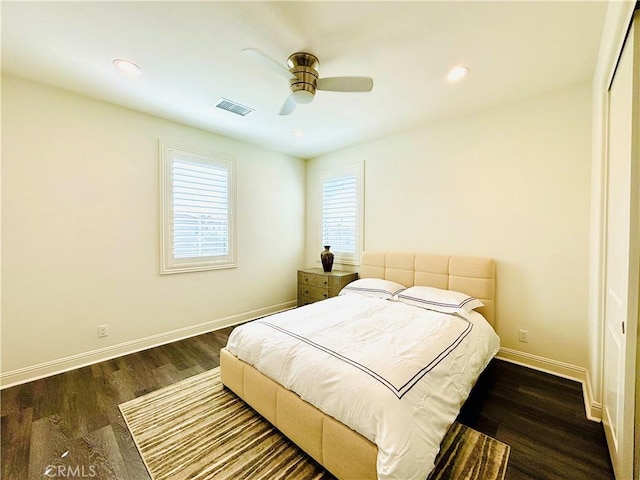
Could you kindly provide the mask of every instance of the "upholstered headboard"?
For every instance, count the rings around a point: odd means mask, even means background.
[[[398,282],[408,287],[413,285],[428,286],[458,291],[479,299],[484,303],[484,307],[477,309],[487,320],[493,326],[495,322],[495,263],[493,259],[477,257],[385,252],[363,252],[361,260],[361,267],[358,274],[362,278],[382,278]]]

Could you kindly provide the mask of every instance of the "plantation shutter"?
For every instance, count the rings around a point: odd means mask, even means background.
[[[229,202],[229,173],[227,168],[210,164],[174,159],[171,164],[172,172],[172,232],[173,258],[180,259],[225,256],[229,254],[230,207]]]
[[[324,180],[322,186],[322,233],[323,245],[328,245],[337,254],[355,255],[357,251],[358,239],[358,180],[355,174]]]

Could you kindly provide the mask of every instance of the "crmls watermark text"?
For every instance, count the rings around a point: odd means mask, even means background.
[[[51,478],[91,478],[97,476],[97,469],[95,465],[88,466],[80,465],[73,466],[65,465],[50,465],[45,469],[44,476]]]

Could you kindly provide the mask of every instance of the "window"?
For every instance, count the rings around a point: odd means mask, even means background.
[[[322,189],[322,212],[321,216],[322,246],[329,245],[334,253],[336,263],[351,264],[359,264],[362,251],[362,234],[363,202],[362,169],[361,165],[354,165],[335,170],[321,177]]]
[[[161,273],[165,274],[235,267],[235,160],[232,156],[207,151],[194,147],[179,145],[160,140],[161,199]]]

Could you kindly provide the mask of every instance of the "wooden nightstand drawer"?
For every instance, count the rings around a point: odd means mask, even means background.
[[[306,296],[315,301],[321,300],[329,298],[329,289],[325,287],[317,287],[309,285],[300,285],[298,293]]]
[[[319,268],[313,268],[298,271],[298,306],[300,306],[311,303],[338,295],[341,289],[350,282],[358,278],[358,274],[354,272],[335,271],[331,272],[325,272]]]
[[[315,273],[311,273],[304,271],[298,271],[298,284],[302,284],[321,288],[325,288],[325,289],[329,287],[330,279],[328,276]]]

